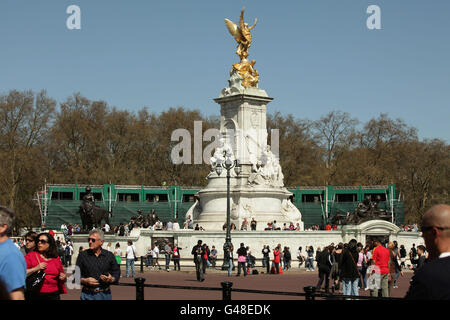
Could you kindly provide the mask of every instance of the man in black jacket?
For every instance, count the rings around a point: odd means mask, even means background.
[[[340,258],[339,267],[343,284],[343,295],[347,295],[358,296],[358,288],[359,272],[357,266],[359,255],[357,251],[357,239],[351,239],[346,249],[345,247]]]
[[[193,247],[191,254],[195,255],[194,256],[194,260],[196,271],[197,280],[200,281],[204,281],[204,277],[202,257],[202,240],[198,240],[198,244],[197,245]]]
[[[411,281],[410,287],[405,297],[406,299],[425,300],[450,300],[450,266],[450,206],[442,204],[434,206],[425,213],[423,217],[421,230],[429,256],[430,262],[425,264],[416,272]]]
[[[329,278],[331,270],[332,264],[330,254],[331,249],[328,247],[324,247],[323,251],[321,251],[318,255],[317,260],[319,272],[319,280],[317,284],[317,290],[320,290],[324,279],[325,279],[325,292],[328,293],[329,291]]]

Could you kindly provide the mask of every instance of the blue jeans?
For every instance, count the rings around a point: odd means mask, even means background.
[[[239,276],[241,272],[241,268],[243,269],[244,275],[245,277],[247,274],[246,262],[238,262],[238,271],[237,275]]]
[[[359,296],[358,295],[358,283],[359,279],[351,279],[345,278],[342,280],[343,284],[343,295]]]
[[[131,267],[132,275],[133,279],[135,276],[134,259],[126,259],[126,277],[129,277],[129,272]]]
[[[169,270],[170,266],[170,255],[167,255],[166,253],[165,258],[165,266],[166,270]]]
[[[111,290],[107,292],[91,293],[89,293],[81,292],[80,300],[112,300]]]
[[[307,260],[309,263],[308,269],[312,269],[314,272],[314,258],[312,257],[308,258]]]
[[[231,275],[234,265],[232,260],[230,260],[229,263],[228,272],[228,276],[232,276]]]

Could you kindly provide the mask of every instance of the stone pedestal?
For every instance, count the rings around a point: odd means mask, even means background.
[[[219,98],[214,99],[220,106],[221,113],[220,130],[224,144],[223,149],[232,150],[233,158],[240,160],[242,170],[238,176],[233,170],[230,181],[230,193],[231,221],[239,229],[245,218],[249,222],[248,230],[253,217],[257,222],[257,230],[264,230],[269,222],[276,221],[277,227],[282,228],[285,222],[288,227],[291,222],[296,226],[297,222],[303,231],[303,223],[301,219],[301,214],[288,198],[293,195],[284,187],[283,176],[278,157],[267,144],[267,136],[266,118],[267,104],[273,100],[264,90],[257,88],[246,88],[241,86],[241,80],[238,74],[234,73],[229,80],[230,87],[223,89]],[[221,230],[226,221],[227,193],[226,172],[217,175],[212,164],[207,187],[198,192],[198,200],[185,215],[194,219],[194,224],[198,224],[208,231],[214,231]]]

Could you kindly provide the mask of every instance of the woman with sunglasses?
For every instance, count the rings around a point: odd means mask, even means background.
[[[52,236],[48,233],[41,233],[36,238],[36,247],[34,251],[30,252],[24,257],[27,265],[27,277],[33,273],[43,270],[45,274],[44,280],[39,291],[31,293],[31,292],[26,293],[26,299],[31,300],[60,300],[60,293],[68,293],[64,285],[67,279],[67,277],[63,269],[62,263],[58,255],[56,242]]]
[[[32,231],[29,231],[25,236],[25,245],[21,247],[20,251],[21,251],[24,256],[28,254],[29,252],[34,251],[34,250],[36,247],[36,241],[37,233]]]

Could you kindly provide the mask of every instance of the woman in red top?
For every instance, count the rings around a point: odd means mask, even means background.
[[[273,262],[275,266],[275,271],[278,275],[280,272],[280,267],[281,257],[281,253],[280,248],[281,250],[281,244],[277,244],[279,245],[274,249],[274,257]]]
[[[24,257],[27,265],[27,276],[40,270],[44,270],[45,274],[43,283],[39,291],[35,293],[30,292],[26,294],[27,299],[32,300],[60,300],[60,293],[67,293],[64,283],[66,282],[67,277],[63,269],[62,263],[58,255],[56,243],[53,237],[48,233],[42,233],[37,236],[36,241],[37,246],[35,250],[30,252]]]

